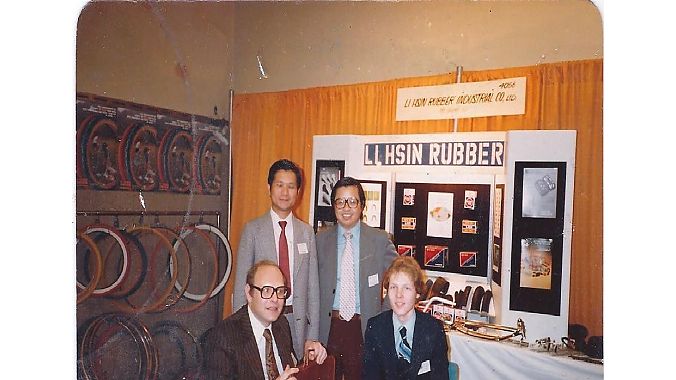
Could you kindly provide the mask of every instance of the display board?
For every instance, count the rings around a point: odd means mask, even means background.
[[[444,184],[397,182],[395,186],[394,205],[394,243],[400,255],[414,256],[423,269],[443,272],[486,277],[488,273],[488,264],[490,225],[490,184]]]
[[[430,277],[442,277],[452,284],[450,292],[479,286],[492,291],[496,323],[514,327],[520,318],[527,325],[529,341],[563,336],[567,334],[570,285],[570,272],[576,131],[511,130],[499,132],[475,132],[399,135],[330,135],[313,137],[313,161],[315,165],[310,213],[310,220],[328,220],[334,217],[331,207],[317,205],[319,169],[335,160],[345,169],[343,175],[365,180],[386,181],[385,230],[391,233],[399,254],[413,256]],[[369,221],[378,215],[367,206]]]
[[[515,166],[512,235],[511,274],[510,309],[552,315],[560,315],[562,274],[563,241],[566,170],[566,162],[532,162],[516,161]]]
[[[155,191],[218,195],[227,182],[220,177],[228,163],[226,131],[229,126],[225,120],[193,115],[142,104],[85,94],[78,94],[76,101],[76,184],[78,189],[108,190]]]

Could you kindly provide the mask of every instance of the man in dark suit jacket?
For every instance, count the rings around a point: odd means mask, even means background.
[[[264,260],[256,263],[247,273],[246,296],[248,304],[206,332],[202,342],[204,355],[202,374],[204,379],[251,380],[280,380],[295,379],[291,376],[297,372],[298,368],[290,368],[296,364],[289,324],[285,318],[279,318],[290,290],[285,285],[285,281],[280,269],[273,261]],[[309,355],[309,359],[316,359],[320,365],[326,357],[326,351],[322,347],[320,351]]]
[[[415,305],[424,288],[424,275],[417,262],[411,257],[398,257],[392,264],[385,275],[384,282],[392,309],[384,312],[370,319],[366,329],[362,380],[411,380],[418,379],[445,380],[449,378],[448,371],[447,340],[441,322],[430,315],[415,310]]]
[[[311,226],[295,217],[292,212],[299,193],[302,181],[300,169],[291,161],[284,159],[272,163],[268,175],[268,184],[271,203],[271,209],[261,216],[246,223],[242,233],[237,251],[235,280],[233,294],[233,310],[245,304],[245,275],[254,263],[260,260],[270,260],[282,266],[280,259],[280,238],[283,231],[287,248],[289,271],[286,277],[288,285],[292,286],[292,294],[286,301],[283,313],[290,325],[295,351],[301,358],[306,351],[319,349],[318,337],[319,323],[319,296],[317,266],[317,255],[314,231]],[[286,222],[283,229],[278,222]]]
[[[385,231],[373,228],[361,222],[365,196],[362,185],[352,177],[344,177],[336,183],[332,191],[331,198],[338,224],[317,234],[317,245],[319,272],[320,306],[319,339],[325,345],[330,354],[336,358],[336,378],[340,379],[344,374],[346,380],[361,379],[361,372],[363,337],[367,320],[373,316],[388,308],[387,304],[383,305],[381,282],[383,273],[397,255],[395,248]],[[351,275],[355,281],[354,296],[353,314],[349,316],[341,316],[341,277],[345,274],[342,263],[348,238],[343,234],[348,232],[350,236],[350,245],[354,260],[347,266],[354,268]]]

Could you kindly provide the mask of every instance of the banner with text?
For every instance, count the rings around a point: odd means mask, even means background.
[[[504,141],[458,141],[456,142],[411,142],[389,143],[372,143],[364,145],[364,166],[420,166],[424,165],[435,166],[472,166],[499,167],[504,165]]]
[[[460,83],[445,85],[402,88],[397,90],[397,98],[396,121],[449,119],[505,115],[517,115],[525,113],[525,101],[526,77],[518,77],[489,81]]]

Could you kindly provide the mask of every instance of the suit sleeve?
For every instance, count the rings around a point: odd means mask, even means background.
[[[363,351],[362,380],[381,380],[380,374],[382,373],[381,367],[382,363],[379,359],[378,339],[379,340],[378,334],[374,325],[374,320],[372,317],[368,322],[365,334],[364,347]]]
[[[308,287],[308,318],[310,323],[308,330],[306,340],[319,340],[319,335],[320,301],[319,296],[320,291],[319,286],[318,263],[316,243],[316,239],[312,228],[308,229],[310,253]]]
[[[213,328],[206,333],[202,344],[202,348],[204,353],[202,367],[202,379],[206,380],[237,379],[237,362],[233,356],[233,352],[228,349],[224,343],[218,328]]]
[[[245,226],[241,236],[237,251],[236,264],[236,272],[233,293],[233,305],[232,310],[237,310],[245,304],[246,304],[246,298],[244,292],[247,272],[254,265],[254,239],[255,233],[253,224],[249,221]]]

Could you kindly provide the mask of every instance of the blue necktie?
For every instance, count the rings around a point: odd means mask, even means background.
[[[402,340],[399,345],[398,350],[399,354],[408,362],[410,363],[411,362],[412,352],[410,345],[406,339],[406,335],[407,331],[405,326],[402,326],[399,331],[402,338]]]

